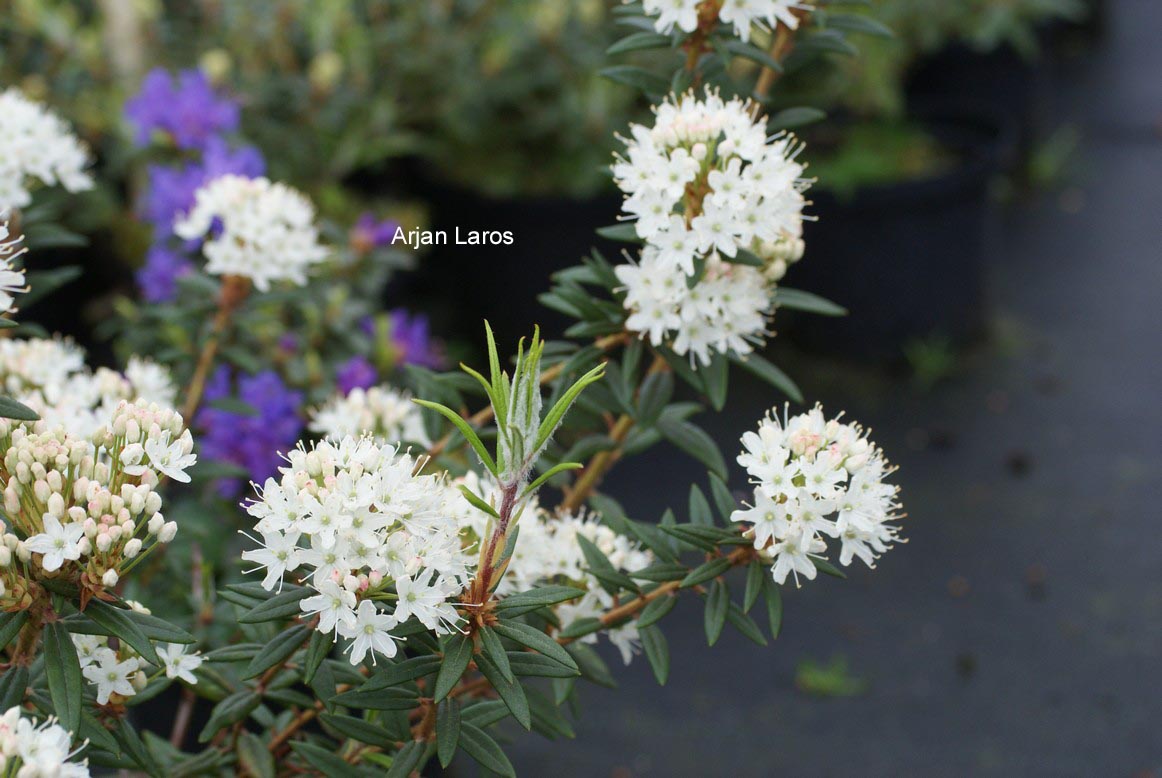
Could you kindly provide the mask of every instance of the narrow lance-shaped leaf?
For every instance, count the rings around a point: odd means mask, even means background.
[[[534,447],[534,452],[539,452],[552,436],[563,419],[566,413],[584,389],[604,376],[604,365],[597,365],[575,382],[564,394],[545,416],[538,431],[537,441]]]
[[[493,475],[497,475],[497,467],[492,457],[477,434],[466,421],[457,413],[451,409],[438,403],[417,399],[412,399],[416,404],[439,413],[449,420],[465,438],[477,454],[483,464]]]

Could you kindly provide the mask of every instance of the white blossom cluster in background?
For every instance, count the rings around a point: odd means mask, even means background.
[[[72,761],[83,747],[72,750],[72,735],[52,718],[37,723],[22,714],[22,709],[17,706],[8,709],[0,718],[0,774],[22,778],[87,778],[90,774],[86,760]]]
[[[174,232],[186,241],[207,237],[202,249],[207,259],[206,271],[212,274],[248,277],[259,291],[267,291],[272,282],[287,281],[300,285],[305,284],[308,270],[326,258],[328,251],[319,241],[314,207],[307,197],[291,187],[262,178],[226,175],[211,181],[196,191],[194,208],[175,222]]]
[[[746,469],[754,486],[753,507],[733,512],[732,521],[749,523],[754,547],[771,560],[775,582],[784,583],[788,573],[813,580],[817,571],[810,557],[819,557],[829,549],[825,537],[840,541],[839,563],[847,567],[857,557],[873,568],[876,558],[899,540],[899,528],[890,522],[902,518],[897,497],[899,487],[883,482],[894,470],[859,425],[825,418],[819,405],[809,412],[781,420],[774,413],[761,421],[757,432],[746,432],[742,438],[744,450],[736,460]]]
[[[102,367],[92,371],[86,366],[84,350],[69,339],[28,339],[0,338],[0,393],[12,397],[36,411],[47,428],[62,427],[76,438],[87,439],[100,429],[122,400],[143,400],[171,407],[175,402],[176,390],[168,370],[154,362],[136,357],[130,359],[124,374]]]
[[[12,264],[27,250],[19,247],[23,236],[11,237],[8,222],[4,221],[0,223],[0,316],[16,312],[14,295],[28,291],[25,281],[25,269]]]
[[[808,0],[719,0],[718,19],[723,23],[733,25],[736,35],[743,41],[749,41],[752,24],[767,29],[773,29],[778,22],[793,30],[798,28],[799,20],[792,10],[810,8]],[[656,31],[668,34],[675,26],[687,33],[693,32],[699,25],[699,10],[715,0],[643,0],[643,7],[646,14],[658,17],[655,23]]]
[[[357,665],[371,652],[393,657],[397,649],[391,630],[413,617],[440,635],[453,630],[459,617],[452,604],[468,580],[475,557],[464,552],[457,522],[451,517],[464,497],[440,475],[417,475],[418,461],[394,446],[381,444],[368,437],[348,436],[338,441],[323,441],[308,449],[302,446],[290,452],[279,479],[267,479],[258,499],[246,506],[262,539],[261,548],[244,552],[243,557],[266,571],[262,584],[268,591],[278,587],[289,572],[318,592],[300,602],[306,619],[318,618],[317,630],[350,639],[350,661]]]
[[[701,99],[691,91],[657,106],[655,126],[632,125],[624,154],[613,167],[616,182],[626,195],[624,210],[634,221],[636,234],[646,242],[639,264],[619,266],[615,271],[624,288],[630,317],[627,326],[658,346],[668,342],[676,353],[709,363],[712,352],[746,354],[763,338],[773,303],[772,287],[803,254],[802,227],[806,183],[803,166],[795,160],[802,146],[789,134],[768,137],[764,120],[752,118],[752,105],[737,98],[726,101],[709,89]],[[749,254],[747,265],[740,252]]]
[[[338,394],[313,412],[309,426],[310,430],[332,439],[369,434],[377,441],[393,444],[403,442],[429,446],[431,442],[424,428],[420,407],[412,402],[410,394],[384,385],[365,389],[357,387],[346,395]]]
[[[23,208],[31,203],[31,188],[37,183],[50,186],[59,184],[72,193],[90,189],[94,183],[85,170],[90,161],[88,153],[67,124],[40,104],[29,99],[14,87],[0,92],[0,213],[16,208]]]
[[[115,648],[110,646],[108,637],[99,635],[82,635],[72,634],[71,638],[77,653],[83,676],[93,687],[97,703],[103,705],[113,702],[122,702],[143,690],[150,680],[144,670],[151,665],[124,641],[118,641]],[[192,685],[198,684],[194,673],[205,660],[198,652],[188,652],[188,647],[180,644],[157,645],[156,650],[162,665],[156,670],[172,680],[179,680]],[[125,601],[133,611],[150,615],[150,610],[137,601]]]
[[[90,439],[76,437],[61,427],[48,428],[44,421],[29,423],[0,420],[0,482],[3,486],[4,519],[0,526],[0,611],[27,608],[34,601],[39,580],[46,574],[62,576],[93,592],[112,587],[158,545],[170,542],[178,531],[176,523],[165,519],[157,486],[162,476],[188,482],[185,470],[194,464],[193,441],[179,413],[153,404],[121,402],[103,428]]]
[[[541,507],[534,496],[525,507],[516,525],[519,529],[519,536],[503,578],[496,590],[501,597],[551,583],[571,585],[588,591],[583,598],[553,606],[563,629],[581,619],[600,616],[614,605],[612,597],[587,570],[588,566],[577,538],[583,536],[604,553],[615,568],[627,573],[647,568],[654,560],[652,553],[602,523],[596,515],[572,514],[556,515]],[[490,516],[463,501],[456,516],[463,528],[471,550],[477,550],[476,541],[488,537]],[[626,624],[603,632],[620,652],[627,665],[637,651],[639,636],[635,621],[630,620]],[[494,495],[495,487],[485,486],[473,472],[458,481],[487,500]],[[598,633],[591,633],[578,640],[587,643],[597,643]]]

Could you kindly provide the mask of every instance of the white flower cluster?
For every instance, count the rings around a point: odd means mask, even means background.
[[[691,33],[698,27],[701,10],[718,4],[717,18],[723,23],[733,25],[736,35],[744,41],[749,41],[752,24],[771,30],[780,23],[793,30],[798,28],[799,20],[792,10],[810,8],[806,0],[642,0],[646,14],[659,16],[654,24],[658,32],[667,34],[676,26],[684,32]]]
[[[76,649],[84,678],[95,687],[96,702],[100,705],[122,701],[135,695],[146,687],[149,680],[144,671],[150,664],[124,641],[119,641],[116,648],[110,647],[108,637],[96,635],[75,635],[70,636]],[[173,643],[155,647],[162,664],[158,669],[170,679],[178,679],[192,685],[198,684],[194,673],[205,661],[199,652],[187,653],[187,646]],[[132,610],[149,614],[149,609],[134,601],[126,601]]]
[[[94,593],[113,586],[158,544],[172,541],[178,526],[161,514],[162,501],[156,487],[162,474],[181,481],[190,480],[184,471],[195,462],[192,439],[178,413],[154,404],[121,402],[107,425],[89,440],[78,438],[58,427],[45,431],[42,421],[31,425],[0,419],[0,482],[3,486],[4,522],[0,522],[0,610],[28,608],[44,593],[37,582],[45,577],[63,577]]]
[[[121,401],[141,399],[164,406],[175,404],[176,392],[168,370],[148,360],[132,357],[123,375],[103,367],[91,372],[86,366],[84,351],[69,339],[0,339],[0,393],[13,397],[40,414],[44,428],[62,427],[76,438],[89,438],[109,419]]]
[[[419,406],[411,401],[411,395],[383,385],[366,389],[356,388],[345,395],[337,395],[313,412],[309,429],[328,438],[339,439],[349,436],[371,435],[375,440],[385,443],[413,443],[428,447],[431,442],[425,430]]]
[[[52,718],[37,724],[32,720],[22,716],[22,709],[17,706],[8,709],[0,718],[0,774],[17,778],[87,778],[90,774],[86,760],[75,762],[71,761],[84,746],[72,750],[72,735]]]
[[[16,312],[14,295],[28,291],[25,281],[25,271],[12,263],[27,250],[19,247],[23,237],[10,238],[8,222],[0,222],[0,316]]]
[[[801,257],[805,182],[802,165],[795,161],[801,146],[790,134],[768,138],[764,121],[753,119],[750,103],[736,98],[726,101],[710,90],[700,99],[690,92],[659,105],[653,128],[633,124],[624,155],[612,168],[618,185],[627,194],[623,209],[635,219],[635,233],[646,242],[639,265],[618,266],[616,272],[626,291],[626,306],[632,315],[626,325],[659,345],[671,338],[674,351],[709,363],[711,350],[750,353],[753,342],[761,342],[772,305],[771,285],[782,278],[788,265]],[[740,263],[740,250],[749,253],[762,267]]]
[[[194,240],[209,235],[203,247],[207,260],[206,271],[213,274],[249,277],[258,290],[267,291],[272,282],[289,281],[299,285],[305,284],[307,271],[327,257],[327,249],[319,243],[319,234],[314,224],[315,208],[305,195],[281,183],[273,183],[265,178],[251,178],[235,175],[224,175],[209,182],[196,191],[194,208],[175,222],[174,231],[181,239]]]
[[[339,441],[322,441],[309,450],[302,446],[290,452],[279,479],[267,479],[258,498],[246,507],[262,537],[262,548],[243,552],[243,558],[266,570],[263,586],[269,591],[280,585],[285,573],[294,572],[318,593],[300,602],[305,618],[318,618],[317,630],[351,639],[351,664],[361,663],[369,652],[395,656],[397,639],[390,631],[414,617],[440,635],[454,629],[459,617],[452,603],[467,582],[473,558],[463,552],[458,523],[450,517],[464,499],[442,476],[417,474],[422,463],[391,445],[382,445],[367,437],[347,437]]]
[[[65,122],[38,103],[30,100],[14,87],[0,93],[0,213],[13,208],[23,208],[31,203],[30,187],[37,181],[50,186],[59,183],[70,192],[90,189],[94,183],[85,170],[89,162],[88,153]]]
[[[755,488],[752,508],[733,512],[732,521],[749,523],[755,549],[772,560],[774,581],[783,584],[788,574],[814,579],[817,570],[811,559],[827,551],[826,536],[841,542],[839,562],[846,567],[857,557],[870,566],[899,539],[899,528],[889,522],[899,519],[898,487],[883,482],[894,471],[860,426],[825,418],[819,405],[809,412],[779,421],[775,414],[761,420],[757,432],[746,432],[742,438],[744,450],[736,460],[746,469]]]
[[[502,596],[528,590],[547,583],[568,584],[588,591],[581,599],[556,605],[554,609],[564,628],[581,619],[600,616],[614,605],[613,599],[587,570],[588,565],[577,538],[583,536],[604,553],[614,567],[623,572],[632,572],[649,566],[654,560],[652,553],[602,523],[593,515],[554,515],[540,506],[534,496],[526,506],[517,523],[519,535],[503,579],[497,588],[497,593]],[[474,549],[476,542],[487,537],[490,517],[464,501],[457,516]],[[635,621],[631,620],[624,625],[604,632],[619,651],[627,665],[637,651],[639,636]],[[459,481],[487,500],[495,493],[495,487],[485,487],[473,472]],[[595,643],[599,637],[596,632],[579,639],[587,643]]]

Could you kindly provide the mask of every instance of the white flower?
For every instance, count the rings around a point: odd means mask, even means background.
[[[135,397],[128,399],[140,399],[160,405],[173,407],[176,402],[177,390],[168,369],[152,361],[135,355],[130,357],[125,370],[125,377],[131,384]]]
[[[380,442],[394,444],[403,442],[414,443],[427,447],[431,442],[424,429],[420,407],[411,401],[410,393],[397,391],[385,385],[366,389],[356,388],[346,395],[337,395],[313,412],[309,428],[329,438],[339,439],[349,435],[369,434]]]
[[[36,182],[51,186],[58,183],[71,192],[91,189],[93,181],[85,171],[89,163],[88,153],[65,122],[40,104],[30,100],[14,87],[0,93],[0,212],[29,205],[32,199],[30,189]]]
[[[42,554],[41,567],[48,572],[58,570],[65,560],[75,561],[80,558],[81,552],[79,543],[84,533],[83,527],[78,521],[63,525],[53,514],[44,514],[43,519],[44,532],[29,538],[25,543],[26,549],[31,552]]]
[[[773,307],[773,285],[802,254],[802,210],[805,204],[803,166],[794,160],[802,148],[791,135],[766,136],[765,120],[752,117],[752,104],[736,98],[726,101],[709,89],[700,99],[692,91],[657,106],[654,126],[633,125],[623,154],[613,167],[615,180],[626,195],[624,211],[635,220],[635,231],[646,243],[638,264],[615,268],[625,291],[626,328],[705,365],[717,354],[745,355],[763,340]]]
[[[753,507],[733,512],[732,521],[745,523],[756,550],[773,562],[772,573],[780,585],[791,574],[813,580],[816,568],[810,558],[827,552],[826,537],[841,540],[839,563],[847,567],[857,556],[872,568],[876,558],[900,540],[894,521],[900,518],[896,487],[882,482],[891,471],[880,450],[871,443],[860,426],[825,418],[819,405],[809,412],[780,421],[775,414],[761,420],[758,431],[742,435],[743,451],[736,459],[749,473],[754,488]]]
[[[798,28],[799,20],[792,10],[811,8],[810,0],[722,0],[718,12],[718,19],[722,22],[733,26],[736,35],[744,41],[749,41],[752,24],[767,29],[773,29],[778,22],[793,30]],[[685,33],[692,33],[698,26],[699,10],[707,5],[700,0],[643,0],[645,14],[658,16],[654,24],[658,32],[668,34],[676,26]]]
[[[278,583],[280,588],[282,579],[286,572],[296,570],[301,562],[301,553],[298,547],[299,532],[284,533],[272,530],[260,531],[263,538],[261,549],[243,551],[241,555],[243,560],[257,563],[260,567],[246,572],[252,572],[265,568],[267,572],[262,584],[268,591]]]
[[[204,660],[198,653],[186,654],[187,645],[169,643],[163,647],[157,647],[157,653],[162,662],[167,678],[173,679],[178,678],[192,685],[197,683],[197,678],[192,673],[199,668]]]
[[[8,222],[0,222],[0,315],[16,312],[14,305],[15,299],[13,295],[29,291],[25,281],[25,272],[23,268],[17,268],[13,265],[13,261],[22,255],[27,250],[19,247],[23,237],[19,236],[13,239],[9,238]],[[4,215],[0,210],[0,216]]]
[[[144,446],[144,452],[151,466],[160,473],[182,483],[190,483],[191,477],[184,471],[197,463],[197,455],[192,453],[193,443],[191,434],[187,430],[177,439],[170,444],[168,434],[147,440]]]
[[[317,586],[318,594],[300,601],[303,614],[308,616],[319,615],[318,631],[325,633],[334,632],[338,624],[353,628],[355,621],[354,607],[356,602],[355,594],[345,589],[333,581],[327,580]]]
[[[457,615],[453,607],[446,602],[448,594],[438,583],[401,577],[396,580],[398,599],[395,612],[396,619],[401,623],[413,616],[430,629],[435,630],[440,629],[443,623],[454,623],[457,619]]]
[[[359,603],[353,625],[338,624],[339,634],[352,640],[349,650],[351,665],[359,665],[368,653],[372,651],[372,660],[375,664],[375,653],[381,654],[388,658],[394,657],[397,651],[395,639],[388,631],[399,624],[395,615],[379,612],[371,600],[364,600]]]
[[[70,751],[73,739],[70,733],[51,718],[37,725],[29,719],[21,717],[22,709],[14,706],[0,716],[0,762],[6,775],[11,775],[17,778],[77,778],[90,776],[86,759],[79,762],[69,762],[84,746],[79,747],[74,751]]]
[[[131,658],[118,662],[116,656],[111,653],[100,657],[98,662],[89,665],[82,670],[85,678],[91,683],[97,686],[97,701],[101,706],[107,703],[111,694],[115,693],[125,697],[132,697],[137,692],[130,679],[139,669],[140,664],[138,658]]]
[[[306,196],[288,186],[261,178],[252,179],[235,175],[227,175],[212,180],[197,191],[193,209],[175,222],[174,231],[182,239],[193,240],[210,234],[202,248],[207,260],[206,271],[213,274],[249,277],[259,291],[266,291],[272,282],[287,281],[300,285],[305,284],[308,271],[327,257],[327,249],[318,242],[314,207]],[[215,224],[221,224],[220,234],[214,234]]]

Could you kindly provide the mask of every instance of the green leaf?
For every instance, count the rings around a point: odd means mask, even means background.
[[[674,381],[671,371],[660,371],[649,375],[643,381],[638,395],[636,421],[641,427],[646,428],[654,426],[672,397],[674,389]]]
[[[841,579],[846,579],[847,577],[845,573],[827,561],[810,555],[809,558],[817,570],[827,575]]]
[[[316,630],[311,634],[303,667],[303,679],[305,683],[310,684],[323,661],[329,654],[333,646],[333,639],[328,635]]]
[[[718,557],[701,565],[690,572],[680,583],[680,588],[688,588],[705,582],[725,573],[731,566],[731,561],[725,557]]]
[[[667,642],[661,630],[656,625],[638,629],[644,653],[653,671],[659,685],[665,685],[670,667],[670,656]]]
[[[531,718],[528,703],[523,688],[517,680],[509,680],[505,678],[500,669],[491,659],[489,655],[484,653],[477,655],[477,665],[517,721],[527,730],[531,729]]]
[[[817,122],[825,118],[827,113],[817,108],[803,106],[784,109],[773,116],[768,123],[768,129],[774,131],[794,128]]]
[[[275,778],[276,771],[274,758],[267,746],[256,734],[245,732],[240,735],[235,751],[241,764],[249,775],[259,778]]]
[[[11,398],[7,397],[0,397],[0,418],[14,419],[20,421],[37,421],[40,417],[33,410]]]
[[[768,573],[764,578],[763,595],[766,603],[771,634],[773,639],[777,639],[781,630],[782,612],[782,604],[780,588]]]
[[[260,416],[259,410],[253,405],[235,397],[231,397],[227,396],[210,401],[206,405],[217,410],[249,418],[256,418]]]
[[[365,744],[390,749],[394,747],[394,740],[386,730],[377,724],[364,719],[346,715],[323,713],[319,716],[324,724],[334,729],[346,737],[351,738]]]
[[[632,87],[640,90],[648,95],[662,95],[669,91],[669,85],[666,80],[643,68],[634,66],[613,66],[599,70],[598,74],[612,81]]]
[[[732,515],[739,505],[737,501],[722,478],[710,472],[709,479],[711,487],[711,492],[715,506],[724,522],[730,523]]]
[[[580,674],[580,668],[572,669],[555,660],[541,654],[518,650],[508,652],[508,659],[514,674],[518,676],[546,677],[551,678],[574,678]]]
[[[436,411],[452,422],[455,427],[472,447],[483,464],[493,475],[497,475],[497,467],[491,456],[478,436],[465,419],[451,409],[438,403],[413,398],[413,401],[423,407]]]
[[[481,639],[481,649],[495,665],[506,681],[512,682],[514,678],[504,647],[495,631],[490,627],[484,626],[478,633]]]
[[[753,642],[760,646],[766,646],[767,642],[756,622],[750,617],[734,602],[729,602],[726,616],[728,621],[741,633]]]
[[[573,639],[583,637],[598,631],[605,626],[600,618],[592,617],[585,617],[572,622],[560,632],[560,637]]]
[[[650,626],[656,623],[670,612],[676,604],[677,598],[670,595],[666,595],[657,598],[648,603],[642,610],[639,615],[637,621],[637,625],[639,629]]]
[[[409,710],[418,705],[416,690],[402,687],[391,687],[367,691],[362,689],[344,692],[330,699],[332,703],[343,707],[384,711]]]
[[[566,649],[572,655],[581,671],[582,677],[596,684],[610,688],[616,688],[617,684],[604,661],[600,657],[591,647],[579,642],[574,642],[567,645]]]
[[[0,650],[2,650],[14,639],[28,619],[28,611],[18,611],[16,612],[4,612],[0,613]]]
[[[73,265],[42,271],[31,271],[26,274],[26,278],[30,291],[21,297],[21,308],[30,307],[64,286],[81,277],[83,270],[80,266]],[[32,248],[31,240],[28,245]]]
[[[603,227],[596,230],[598,235],[609,240],[623,242],[639,244],[643,242],[637,233],[635,223],[626,221],[615,225]]]
[[[273,596],[264,595],[270,597],[238,618],[239,622],[245,624],[253,624],[285,620],[299,616],[301,612],[300,602],[312,593],[306,587],[294,586],[284,586],[284,590],[280,593]]]
[[[765,50],[753,44],[736,39],[732,39],[726,42],[725,48],[728,52],[736,56],[748,59],[777,72],[781,72],[783,68],[780,62],[774,58]]]
[[[764,567],[755,560],[748,565],[743,607],[743,612],[749,612],[753,606],[762,591],[764,575],[766,571]]]
[[[199,735],[199,742],[204,743],[210,741],[219,730],[244,720],[253,711],[257,708],[261,701],[260,695],[255,691],[248,689],[241,689],[218,703],[211,712],[209,719]]]
[[[497,603],[496,609],[506,617],[517,616],[539,608],[579,598],[585,595],[586,591],[573,587],[552,585],[554,586],[543,586],[505,597]]]
[[[460,741],[461,748],[474,760],[487,770],[493,773],[510,778],[515,778],[516,773],[514,768],[497,743],[485,732],[473,724],[466,722],[461,722]]]
[[[707,392],[707,396],[715,410],[720,411],[725,407],[728,392],[729,360],[724,354],[716,354],[709,365],[702,371],[704,384]]]
[[[243,672],[243,678],[253,678],[286,661],[308,640],[312,631],[311,627],[307,625],[296,625],[278,635],[272,640],[252,659]]]
[[[0,675],[0,708],[6,711],[11,708],[22,705],[29,682],[29,669],[24,666],[13,666]]]
[[[563,472],[579,469],[584,466],[578,462],[562,462],[555,465],[535,479],[524,491],[521,496],[522,499],[536,492],[543,484],[556,475]]]
[[[639,591],[637,584],[628,576],[617,570],[602,551],[591,541],[582,535],[578,534],[576,540],[580,547],[587,563],[590,573],[594,575],[609,593],[615,595],[622,590]]]
[[[452,636],[444,643],[444,655],[436,681],[434,689],[434,701],[438,702],[445,698],[463,675],[473,655],[473,648],[472,641],[464,635],[457,634]]]
[[[652,32],[641,31],[623,38],[607,48],[605,53],[610,56],[639,50],[668,47],[673,43],[670,36]]]
[[[714,526],[714,521],[710,506],[703,493],[696,484],[692,484],[689,496],[689,514],[690,522],[695,525],[706,526]]]
[[[331,750],[312,743],[294,741],[290,744],[294,752],[300,756],[311,766],[329,778],[349,778],[352,773],[352,765],[348,763]]]
[[[689,422],[664,416],[659,421],[657,427],[664,437],[680,449],[701,462],[710,470],[724,478],[728,475],[726,465],[721,453],[714,442],[704,430]]]
[[[743,358],[732,356],[732,360],[748,371],[767,382],[784,393],[792,400],[799,403],[803,402],[803,396],[796,384],[781,370],[758,354],[753,353]],[[724,472],[721,476],[725,478]]]
[[[631,576],[636,579],[658,582],[664,582],[682,579],[690,571],[687,567],[681,564],[673,562],[659,562],[644,568],[632,572]]]
[[[720,637],[726,621],[728,608],[730,603],[728,589],[724,581],[715,580],[711,586],[707,597],[704,612],[704,627],[707,638],[708,645],[713,646]]]
[[[189,645],[197,642],[196,638],[187,631],[156,616],[126,608],[123,612],[128,618],[139,626],[143,633],[150,641]]]
[[[128,614],[128,610],[119,608],[97,599],[92,599],[84,612],[92,621],[109,630],[111,634],[126,642],[144,658],[156,666],[162,665],[152,642]]]
[[[528,689],[528,693],[532,718],[533,730],[550,739],[555,739],[559,736],[572,739],[576,737],[575,731],[558,706],[549,696],[534,689]]]
[[[460,735],[461,721],[459,702],[451,699],[446,699],[439,704],[437,711],[436,733],[437,737],[437,754],[441,766],[447,768],[455,754]]]
[[[826,27],[852,32],[862,33],[887,39],[895,38],[895,34],[892,29],[881,22],[868,16],[853,14],[840,14],[828,13],[824,22]]]
[[[20,326],[20,322],[5,318],[0,318],[0,329],[7,329],[16,328]]]
[[[841,306],[820,296],[801,290],[784,287],[778,287],[775,293],[776,306],[828,316],[844,316],[848,314],[847,310]]]
[[[584,389],[604,376],[605,364],[599,364],[580,377],[574,383],[551,408],[544,418],[539,428],[536,442],[533,448],[534,452],[539,452],[552,436],[570,408]]]
[[[516,643],[539,653],[558,662],[573,671],[579,672],[576,662],[558,642],[543,632],[529,625],[517,621],[503,620],[494,625],[493,629],[500,635]]]
[[[370,678],[360,687],[360,691],[370,691],[389,688],[437,672],[442,665],[442,657],[434,655],[422,655],[389,664],[381,664]]]
[[[427,749],[426,744],[420,741],[410,740],[394,754],[390,768],[387,772],[385,778],[407,778],[420,767]]]
[[[492,517],[499,519],[500,516],[496,509],[475,493],[465,485],[462,484],[458,486],[459,490],[468,501],[471,504],[479,510]]]

